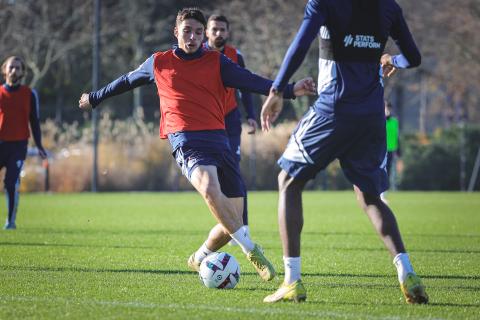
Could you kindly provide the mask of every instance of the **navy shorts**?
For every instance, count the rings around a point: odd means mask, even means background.
[[[0,170],[4,167],[6,167],[6,172],[4,181],[6,187],[10,187],[15,186],[18,182],[20,173],[26,158],[28,141],[27,140],[23,141],[0,141]]]
[[[349,181],[360,188],[364,193],[378,195],[388,189],[388,181],[386,169],[386,134],[385,119],[379,116],[373,117],[359,117],[355,119],[335,119],[326,117],[316,113],[311,107],[299,123],[291,136],[285,151],[278,162],[281,168],[293,177],[304,180],[313,179],[319,171],[324,170],[334,159],[339,159],[342,170]]]
[[[241,151],[240,147],[241,141],[241,136],[239,135],[229,135],[228,138],[230,146],[231,149],[234,154],[235,158],[237,162],[240,162],[241,158]]]
[[[234,154],[229,150],[212,152],[213,151],[205,151],[183,146],[185,147],[178,147],[173,154],[178,166],[181,168],[182,172],[190,181],[193,170],[201,165],[209,165],[217,167],[217,172],[221,190],[228,198],[245,197],[245,185],[240,173],[239,165],[235,158]]]

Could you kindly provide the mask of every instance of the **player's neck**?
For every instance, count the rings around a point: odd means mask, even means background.
[[[6,90],[12,91],[10,90],[15,90],[20,87],[20,81],[14,83],[10,81],[6,81],[4,84],[4,86],[8,89]]]
[[[12,82],[11,80],[7,79],[6,80],[5,84],[12,88],[18,87],[20,85],[20,81]]]
[[[175,55],[180,58],[184,60],[191,60],[199,58],[203,55],[202,47],[200,46],[198,50],[193,53],[187,53],[179,47],[175,47],[174,52]]]

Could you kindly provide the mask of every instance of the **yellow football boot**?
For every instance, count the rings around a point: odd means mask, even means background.
[[[401,291],[404,295],[406,302],[410,304],[424,304],[428,303],[429,298],[425,290],[425,286],[422,283],[420,278],[414,273],[408,273],[404,282],[400,284]]]
[[[298,280],[289,285],[282,284],[278,290],[274,293],[264,298],[263,302],[269,303],[273,303],[281,301],[285,301],[302,302],[306,300],[306,290],[301,280]]]
[[[269,281],[274,278],[276,274],[275,270],[273,266],[270,262],[264,255],[262,248],[255,243],[254,249],[247,254],[247,258],[252,264],[255,268],[257,272],[264,281]]]

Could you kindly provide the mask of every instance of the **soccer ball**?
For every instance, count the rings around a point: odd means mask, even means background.
[[[226,289],[233,289],[239,281],[240,277],[240,271],[239,264],[233,256],[224,252],[214,252],[206,257],[202,262],[200,266],[199,276],[204,285],[209,288]]]

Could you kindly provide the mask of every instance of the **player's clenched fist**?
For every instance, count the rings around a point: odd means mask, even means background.
[[[388,78],[392,76],[392,75],[396,73],[397,69],[393,64],[392,57],[390,54],[383,54],[381,58],[380,62],[382,69],[382,73],[383,77],[387,77]]]
[[[90,110],[92,107],[89,100],[89,94],[87,93],[83,93],[80,98],[79,103],[79,108],[85,110]]]

